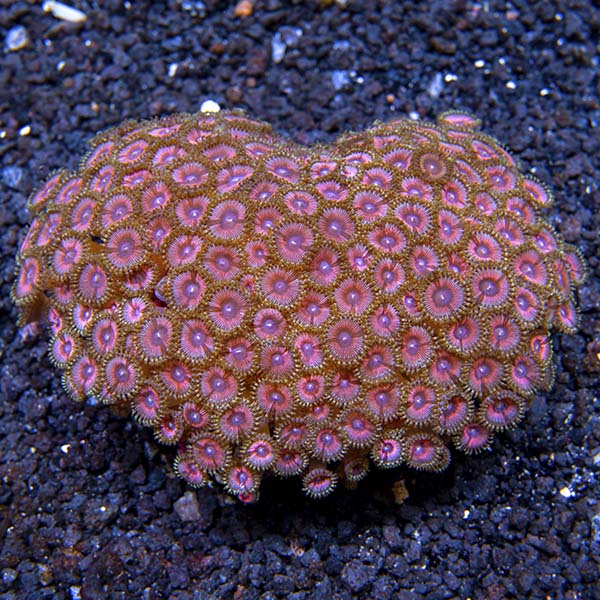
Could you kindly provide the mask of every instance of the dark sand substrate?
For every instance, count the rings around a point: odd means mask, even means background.
[[[39,2],[0,2],[0,32],[23,25],[30,41],[24,48],[0,55],[0,362],[0,599],[140,599],[466,598],[496,600],[506,598],[599,599],[600,508],[599,291],[600,149],[599,11],[591,1],[441,2],[355,2],[323,8],[318,2],[259,2],[250,18],[236,18],[229,3],[206,0],[204,17],[185,10],[198,2],[76,2],[89,16],[82,26],[69,25],[43,13]],[[330,141],[347,128],[364,129],[374,120],[415,112],[428,120],[447,108],[466,108],[483,118],[483,129],[503,141],[518,158],[557,191],[551,219],[563,236],[583,250],[592,275],[580,291],[583,320],[579,335],[554,337],[557,383],[552,392],[537,398],[522,425],[479,457],[454,456],[450,470],[436,477],[400,473],[372,473],[356,492],[339,491],[325,501],[307,501],[297,480],[266,483],[259,503],[249,507],[230,500],[221,489],[186,490],[148,432],[92,403],[79,406],[66,397],[45,353],[46,335],[23,342],[15,325],[16,312],[9,299],[16,248],[28,221],[24,206],[29,193],[53,168],[75,166],[92,134],[122,120],[196,110],[209,98],[227,108],[239,106],[300,142]],[[404,476],[410,496],[402,506],[395,503],[390,484]],[[280,63],[273,62],[271,43],[275,35],[289,44]]]

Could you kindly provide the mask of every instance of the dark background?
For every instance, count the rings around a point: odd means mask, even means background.
[[[0,57],[0,599],[249,599],[389,598],[410,599],[597,598],[600,543],[600,402],[598,395],[600,364],[600,257],[598,239],[600,197],[599,12],[592,1],[433,2],[353,1],[342,3],[258,1],[250,17],[235,17],[233,2],[74,1],[89,17],[83,25],[71,25],[43,12],[39,2],[5,1],[0,2],[0,33],[24,26],[29,43]],[[454,456],[450,469],[440,476],[416,476],[410,473],[374,473],[354,492],[340,490],[324,501],[309,501],[301,494],[299,481],[266,482],[258,505],[242,506],[217,489],[186,490],[150,433],[90,402],[78,406],[61,390],[59,374],[45,356],[47,335],[25,340],[16,327],[16,312],[9,299],[16,249],[29,221],[24,207],[27,197],[55,167],[76,167],[92,134],[123,120],[197,109],[208,98],[225,108],[240,107],[300,142],[330,141],[346,129],[365,129],[372,121],[415,113],[428,120],[447,108],[469,109],[483,119],[483,129],[501,140],[521,162],[556,190],[550,219],[563,236],[583,250],[591,275],[581,291],[582,329],[576,336],[554,336],[557,383],[551,393],[537,397],[520,428],[497,438],[492,449],[477,457]],[[404,476],[410,497],[403,505],[396,504],[390,486]],[[273,61],[272,40],[288,42],[281,62]]]

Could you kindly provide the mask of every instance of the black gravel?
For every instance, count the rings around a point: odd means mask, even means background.
[[[258,1],[250,18],[235,18],[232,1],[74,1],[89,16],[83,26],[62,22],[43,12],[40,3],[32,1],[0,2],[0,33],[7,36],[17,25],[26,28],[27,46],[0,55],[0,451],[0,599],[289,599],[333,598],[414,599],[599,598],[600,510],[600,385],[600,195],[599,10],[591,0],[375,2]],[[557,384],[551,393],[537,398],[520,429],[499,438],[490,451],[475,457],[455,456],[451,468],[440,476],[414,476],[401,472],[372,474],[354,493],[342,490],[320,503],[304,499],[298,482],[267,482],[258,504],[247,507],[231,501],[220,489],[186,490],[147,431],[89,402],[79,407],[65,395],[45,353],[46,336],[24,339],[15,326],[16,312],[9,299],[17,243],[26,229],[25,198],[54,167],[75,166],[92,134],[122,120],[197,109],[208,98],[225,107],[241,107],[301,142],[329,141],[345,129],[365,129],[373,120],[411,113],[430,119],[447,108],[466,108],[483,118],[484,129],[497,137],[557,192],[551,218],[564,237],[583,250],[592,275],[580,292],[583,317],[579,335],[555,337]],[[396,504],[390,485],[403,477],[410,496],[403,505]],[[288,42],[280,62],[273,61],[272,40]]]

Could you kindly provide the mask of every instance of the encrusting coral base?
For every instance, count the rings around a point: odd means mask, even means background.
[[[339,479],[352,484],[365,476],[371,462],[384,469],[404,463],[415,469],[441,470],[449,463],[449,443],[468,453],[487,448],[494,432],[512,427],[521,419],[531,395],[552,385],[550,327],[572,333],[578,324],[573,291],[586,272],[578,251],[564,243],[540,213],[552,200],[545,186],[518,171],[514,161],[496,140],[477,131],[478,120],[462,113],[444,113],[435,124],[399,120],[341,137],[334,145],[304,148],[276,136],[269,126],[232,111],[214,114],[177,115],[147,122],[127,122],[96,137],[78,172],[57,171],[29,201],[33,222],[21,246],[13,295],[24,323],[48,320],[52,334],[50,357],[63,372],[64,387],[78,400],[94,394],[115,408],[129,407],[137,420],[152,427],[159,442],[178,445],[177,472],[192,485],[204,485],[212,476],[243,501],[255,500],[263,474],[301,475],[305,492],[316,497],[331,493]]]

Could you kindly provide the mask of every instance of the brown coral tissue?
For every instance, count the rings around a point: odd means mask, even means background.
[[[331,493],[339,480],[352,484],[365,476],[371,463],[383,469],[403,464],[415,469],[437,471],[448,466],[451,445],[468,453],[487,448],[495,432],[513,427],[522,417],[531,395],[552,385],[550,328],[572,333],[579,322],[573,292],[585,275],[579,252],[563,242],[540,212],[552,201],[545,186],[518,170],[513,159],[496,140],[477,131],[477,119],[454,111],[441,116],[436,124],[399,120],[342,136],[334,145],[304,148],[277,136],[269,126],[232,111],[214,114],[177,115],[158,120],[125,123],[96,137],[78,172],[57,171],[29,201],[33,221],[20,249],[13,295],[24,324],[45,320],[51,329],[50,356],[63,373],[64,388],[78,400],[93,395],[116,408],[129,408],[138,422],[152,427],[160,443],[177,445],[176,471],[193,487],[215,479],[243,501],[256,499],[263,475],[301,476],[305,492],[314,498]]]

